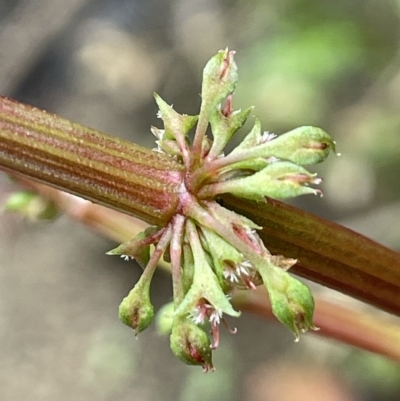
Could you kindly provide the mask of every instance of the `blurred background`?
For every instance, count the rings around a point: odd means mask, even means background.
[[[0,93],[92,127],[153,148],[149,125],[160,125],[152,95],[156,91],[179,112],[197,115],[202,69],[209,58],[222,48],[236,49],[240,81],[233,104],[239,109],[254,105],[265,130],[279,134],[301,125],[317,125],[333,135],[342,157],[331,156],[324,164],[313,169],[323,177],[324,198],[303,197],[294,204],[329,219],[334,220],[400,251],[400,0],[301,0],[147,0],[0,0]],[[138,279],[140,268],[104,254],[117,245],[64,216],[51,223],[31,223],[15,215],[5,214],[0,216],[0,400],[138,400],[303,401],[398,400],[400,396],[400,366],[370,353],[310,334],[303,336],[299,344],[294,344],[292,334],[277,323],[246,315],[230,323],[238,327],[236,336],[223,332],[222,345],[215,354],[216,373],[203,375],[200,368],[187,367],[176,360],[169,349],[167,337],[159,336],[153,326],[135,340],[132,332],[117,319],[118,304]],[[157,308],[170,299],[171,291],[167,274],[159,272],[153,282],[153,300]],[[0,200],[4,199],[13,186],[3,174],[0,179]]]

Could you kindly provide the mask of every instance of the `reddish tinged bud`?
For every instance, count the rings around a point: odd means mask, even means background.
[[[233,51],[223,50],[225,51],[221,51],[210,60],[205,67],[203,73],[202,96],[202,103],[199,121],[203,117],[208,120],[210,116],[215,110],[218,105],[230,94],[234,91],[238,79],[237,72],[237,66],[234,61],[233,56],[235,52]]]
[[[129,294],[124,298],[119,307],[119,316],[121,321],[128,326],[134,329],[136,335],[146,329],[151,323],[154,317],[154,308],[150,301],[149,292],[149,283],[141,281],[139,281]]]
[[[187,364],[192,365],[198,365],[203,367],[203,371],[206,372],[214,369],[212,362],[212,352],[209,338],[205,332],[195,324],[185,317],[179,316],[175,318],[172,328],[172,332],[170,338],[170,345],[173,352],[178,358]]]
[[[284,161],[278,161],[269,165],[263,169],[251,175],[212,184],[206,185],[202,188],[202,195],[209,194],[215,195],[223,193],[230,193],[238,197],[259,201],[264,201],[265,197],[277,199],[286,199],[297,196],[307,194],[318,194],[316,190],[305,185],[309,183],[317,183],[321,181],[302,167],[290,162]]]
[[[288,274],[283,270],[266,261],[258,267],[264,283],[268,291],[273,313],[277,318],[282,323],[292,330],[295,335],[295,340],[298,341],[300,332],[304,333],[309,329],[318,330],[313,323],[314,301],[309,288],[299,281]]]
[[[300,165],[307,165],[319,163],[326,159],[331,150],[335,152],[335,144],[326,132],[318,128],[310,126],[303,126],[281,135],[266,144],[263,145],[267,153],[271,152],[270,155],[283,159],[289,160]]]

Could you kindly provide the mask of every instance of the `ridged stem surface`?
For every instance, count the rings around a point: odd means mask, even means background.
[[[295,258],[299,261],[291,268],[291,272],[339,291],[371,304],[396,315],[400,315],[400,254],[353,231],[337,224],[318,217],[294,207],[275,200],[269,200],[265,203],[259,203],[240,200],[232,196],[223,196],[224,206],[248,217],[264,228],[258,233],[273,254],[282,254],[288,257]]]
[[[141,218],[151,224],[162,225],[169,221],[179,203],[179,193],[183,175],[183,167],[170,158],[134,144],[99,132],[26,105],[4,98],[0,98],[0,166],[11,171],[115,209]]]

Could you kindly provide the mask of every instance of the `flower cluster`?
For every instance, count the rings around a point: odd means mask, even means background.
[[[237,67],[233,60],[234,52],[226,50],[220,52],[209,61],[204,70],[201,108],[198,116],[181,115],[155,94],[159,110],[158,116],[163,120],[164,128],[151,128],[157,139],[157,151],[170,155],[186,168],[179,195],[180,205],[166,227],[151,227],[130,241],[123,244],[108,253],[136,259],[143,267],[144,271],[138,283],[120,305],[120,318],[138,333],[148,327],[155,314],[149,295],[150,281],[160,258],[170,262],[174,296],[172,317],[171,348],[177,357],[189,364],[201,365],[205,371],[212,369],[212,351],[218,347],[220,322],[226,323],[224,315],[239,316],[240,312],[235,310],[230,301],[230,294],[235,289],[253,290],[260,285],[267,287],[274,315],[297,336],[309,328],[315,329],[312,320],[314,305],[312,295],[307,287],[286,272],[297,261],[278,255],[271,255],[256,232],[260,227],[247,218],[225,208],[218,203],[218,196],[226,193],[264,203],[267,198],[284,199],[304,194],[321,194],[314,186],[321,180],[302,166],[322,162],[334,147],[333,141],[323,130],[313,127],[301,127],[278,136],[261,131],[260,121],[256,119],[253,128],[236,148],[225,156],[224,149],[234,134],[244,125],[253,109],[233,110],[232,100],[237,81]],[[211,128],[212,140],[206,135],[207,127]],[[195,127],[195,132],[192,141],[188,133]]]

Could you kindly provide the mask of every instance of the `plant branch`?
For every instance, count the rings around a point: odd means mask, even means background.
[[[0,168],[39,181],[131,215],[141,218],[151,224],[162,225],[168,221],[179,205],[179,193],[183,177],[183,166],[166,156],[101,133],[8,99],[0,98]],[[257,224],[264,227],[260,235],[272,252],[298,259],[299,263],[292,268],[295,273],[369,303],[394,314],[400,315],[400,254],[374,242],[350,230],[312,215],[303,211],[276,201],[269,201],[264,204],[241,200],[230,196],[223,196],[225,206],[252,219]]]
[[[394,314],[400,315],[400,254],[340,225],[323,219],[289,205],[270,199],[265,203],[257,203],[238,199],[232,196],[224,196],[223,200],[226,207],[244,215],[264,228],[258,233],[273,254],[280,254],[299,260],[291,269],[292,272],[318,283],[334,289]]]
[[[140,218],[151,224],[162,225],[168,222],[178,204],[180,187],[183,177],[183,167],[165,155],[158,154],[150,150],[82,126],[44,112],[33,107],[5,98],[0,98],[0,166],[4,169],[47,184],[98,203]]]

